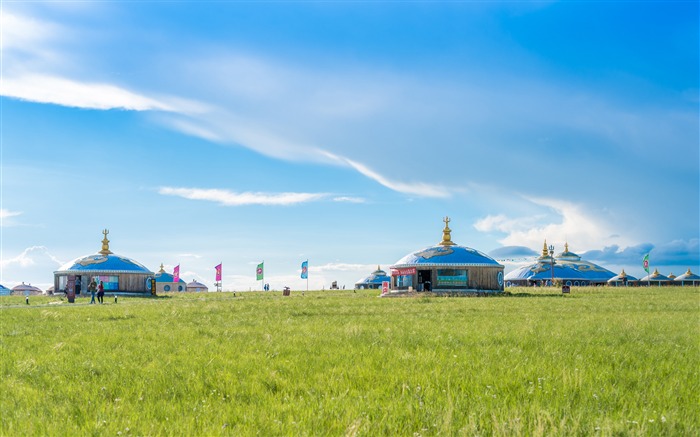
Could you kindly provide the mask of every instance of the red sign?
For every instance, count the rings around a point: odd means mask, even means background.
[[[394,269],[393,268],[391,272],[392,276],[397,276],[414,275],[416,274],[416,270],[415,266],[410,268],[406,268]]]
[[[390,284],[389,281],[383,281],[382,284],[382,294],[384,294],[388,293],[389,285]]]

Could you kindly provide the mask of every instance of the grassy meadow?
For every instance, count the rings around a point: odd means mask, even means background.
[[[700,287],[642,288],[575,288],[565,297],[554,289],[510,289],[510,296],[471,298],[377,298],[378,291],[318,291],[284,297],[278,292],[176,294],[154,298],[120,298],[117,304],[108,293],[104,305],[89,305],[84,297],[75,304],[62,303],[59,297],[31,297],[27,306],[23,297],[0,297],[1,384],[0,403],[2,436],[49,435],[413,435],[700,435]]]

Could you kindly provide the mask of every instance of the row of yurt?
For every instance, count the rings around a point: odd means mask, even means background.
[[[700,285],[700,276],[697,275],[691,272],[689,267],[685,274],[677,276],[670,274],[666,276],[662,274],[655,268],[654,272],[640,279],[634,277],[626,274],[624,270],[618,275],[612,278],[607,283],[614,286],[637,285],[642,286],[646,285],[665,286],[693,286]]]
[[[510,272],[505,276],[506,286],[515,286],[552,285],[552,280],[563,285],[576,286],[602,285],[607,283],[616,274],[598,265],[584,260],[577,254],[569,251],[568,243],[565,244],[565,251],[554,256],[553,248],[549,251],[545,240],[541,256],[532,264],[524,266]]]

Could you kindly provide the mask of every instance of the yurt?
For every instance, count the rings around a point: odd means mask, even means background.
[[[435,245],[408,254],[391,266],[391,292],[429,291],[440,294],[470,294],[495,293],[503,291],[503,274],[504,266],[485,254],[472,248],[458,245],[451,240],[451,231],[449,227],[450,217],[445,217],[442,241]]]
[[[27,284],[23,283],[12,288],[11,295],[39,295],[43,294],[43,291],[37,287],[30,285],[32,284]]]
[[[683,274],[678,276],[674,279],[674,283],[682,286],[686,285],[693,286],[700,285],[700,276],[691,272],[689,267],[685,274]]]
[[[639,280],[633,276],[627,274],[623,268],[621,273],[611,278],[607,281],[608,285],[615,286],[626,286],[635,284]]]
[[[163,264],[161,264],[159,272],[155,273],[156,289],[156,293],[167,292],[182,292],[187,291],[187,285],[185,281],[179,278],[177,282],[173,280],[175,279],[173,275],[165,272]]]
[[[374,271],[368,276],[362,279],[355,283],[355,289],[378,289],[382,287],[382,282],[391,282],[391,277],[387,275],[385,271],[378,265],[376,270]]]
[[[591,262],[583,260],[578,254],[569,251],[568,243],[565,243],[565,251],[553,257],[553,250],[550,254],[545,240],[541,255],[531,264],[519,268],[508,273],[505,277],[506,286],[539,286],[552,285],[552,280],[563,285],[574,286],[603,285],[610,279],[614,277],[614,273]]]
[[[154,276],[153,272],[141,264],[129,258],[115,254],[109,249],[108,230],[103,231],[102,249],[98,253],[81,257],[62,266],[58,271],[54,272],[54,289],[63,292],[69,284],[74,283],[76,294],[86,294],[89,283],[93,279],[98,283],[102,281],[105,292],[114,293],[137,293],[150,294],[150,283]]]
[[[187,282],[186,289],[188,292],[207,292],[209,288],[205,285],[193,279],[192,282],[188,283]]]
[[[640,285],[653,285],[660,286],[671,285],[673,282],[666,276],[658,272],[658,269],[655,269],[653,273],[646,276],[640,279],[639,282]]]

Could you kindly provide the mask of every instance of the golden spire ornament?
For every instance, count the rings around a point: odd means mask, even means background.
[[[103,254],[104,255],[112,254],[112,253],[109,248],[109,241],[107,238],[107,236],[109,232],[107,229],[104,229],[102,233],[104,234],[104,238],[102,241],[102,249],[99,253]]]
[[[442,240],[439,244],[443,246],[450,246],[455,245],[455,243],[451,241],[451,230],[449,227],[450,218],[446,216],[443,220],[445,224],[445,226],[443,230],[443,236]]]

